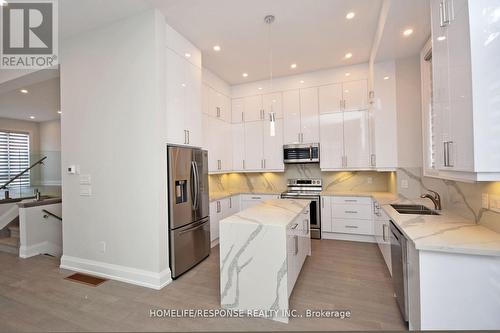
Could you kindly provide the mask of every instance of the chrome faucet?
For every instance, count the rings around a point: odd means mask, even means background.
[[[436,192],[431,190],[428,190],[429,193],[421,195],[421,198],[426,198],[430,199],[433,203],[435,207],[435,210],[442,210],[441,198],[439,194],[439,193]]]

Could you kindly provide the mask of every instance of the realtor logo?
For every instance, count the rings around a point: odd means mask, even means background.
[[[16,0],[7,0],[1,8],[1,30],[1,35],[0,68],[5,69],[38,69],[51,67],[58,64],[57,60],[58,42],[57,27],[57,4],[56,0],[34,0],[30,1]]]

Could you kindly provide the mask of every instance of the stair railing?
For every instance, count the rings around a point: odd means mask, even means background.
[[[18,174],[4,184],[0,187],[0,190],[8,188],[6,187],[19,178],[27,172],[39,164],[43,164],[43,161],[48,158],[45,156]]]

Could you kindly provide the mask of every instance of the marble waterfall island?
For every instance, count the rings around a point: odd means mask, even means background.
[[[251,315],[259,314],[278,321],[288,323],[289,311],[289,298],[306,257],[311,254],[309,210],[310,200],[269,200],[240,212],[220,221],[220,278],[221,306],[225,309],[237,311]]]

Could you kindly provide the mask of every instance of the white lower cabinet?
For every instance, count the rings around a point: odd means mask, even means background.
[[[321,199],[321,230],[324,232],[332,232],[332,197],[326,196],[322,196]]]
[[[240,210],[244,210],[248,208],[256,205],[264,201],[269,200],[276,199],[280,199],[280,195],[268,194],[263,195],[249,194],[242,194],[241,197],[240,201],[241,203]]]
[[[211,241],[213,242],[219,238],[219,222],[223,219],[228,217],[238,212],[239,212],[239,195],[222,199],[211,202],[209,206],[210,221],[210,225]]]
[[[322,232],[329,233],[335,233],[355,235],[370,236],[374,235],[372,199],[369,197],[352,197],[330,196],[321,196],[321,216]]]
[[[289,298],[299,275],[302,267],[307,256],[311,254],[310,226],[309,213],[309,207],[303,211],[303,213],[298,216],[296,220],[289,224],[287,228],[287,276],[288,296]]]
[[[380,206],[378,202],[374,200],[373,202],[374,220],[374,234],[379,248],[386,264],[391,275],[392,275],[391,253],[390,232],[390,218]]]

